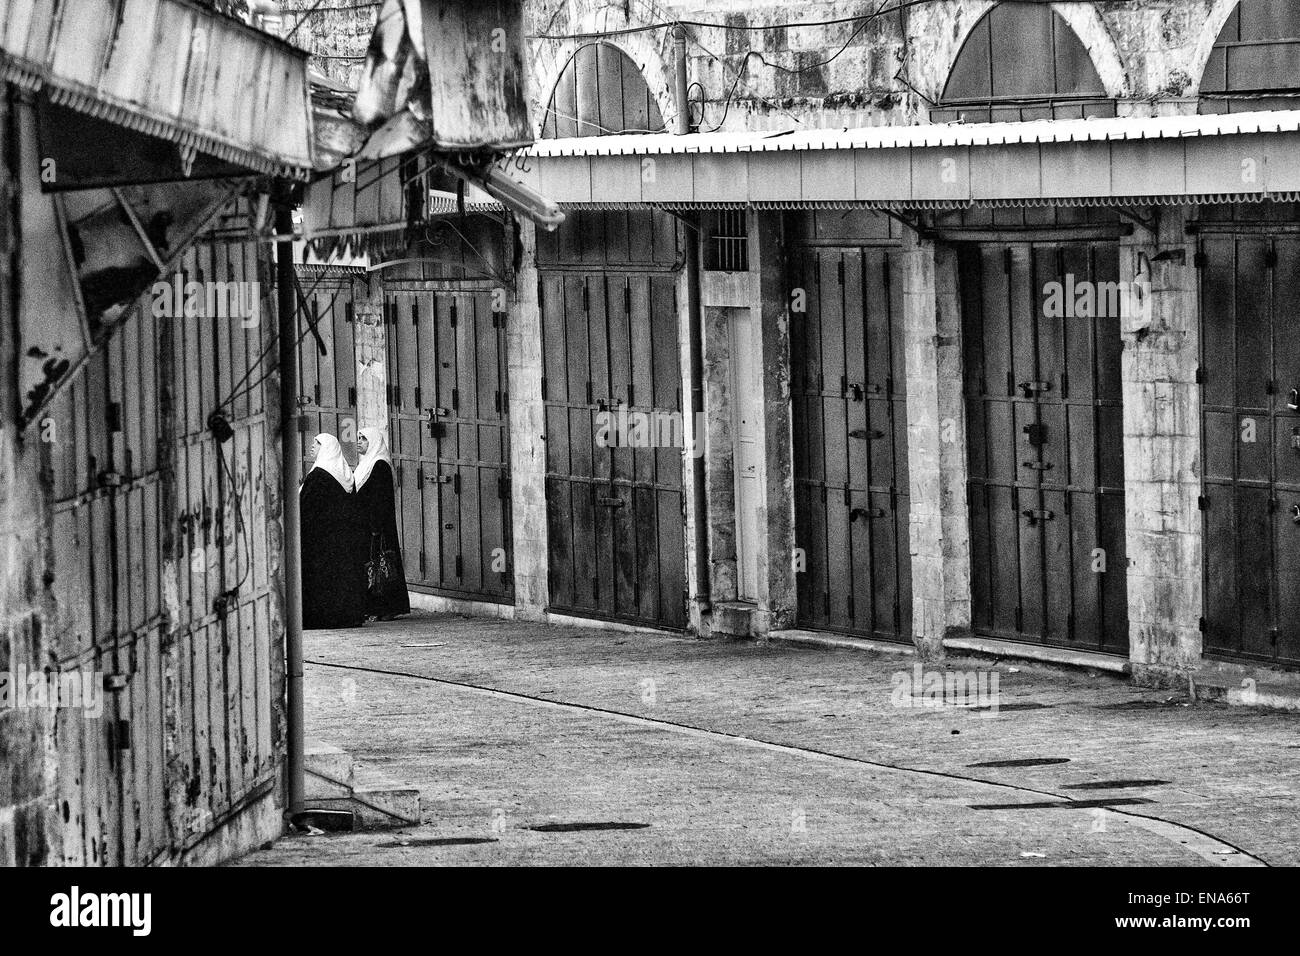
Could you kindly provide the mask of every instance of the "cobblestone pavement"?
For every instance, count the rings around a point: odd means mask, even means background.
[[[359,763],[421,788],[424,825],[403,830],[286,838],[241,860],[244,865],[367,864],[639,864],[1224,865],[1300,863],[1300,715],[1206,704],[1132,687],[1116,676],[955,658],[938,670],[998,684],[996,699],[969,692],[963,703],[998,707],[927,706],[924,682],[907,697],[916,662],[911,656],[513,622],[420,613],[398,622],[306,635],[308,734],[351,752]],[[1033,766],[986,766],[1029,759]]]

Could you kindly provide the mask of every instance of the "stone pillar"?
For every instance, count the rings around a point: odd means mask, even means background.
[[[384,285],[381,274],[372,274],[369,282],[354,281],[354,322],[358,415],[357,430],[367,427],[389,428],[387,349],[387,327],[384,321]],[[390,445],[394,436],[390,435]]]
[[[945,635],[970,629],[970,548],[966,490],[967,476],[961,331],[955,251],[922,237],[914,230],[904,229],[904,311],[910,512],[909,521],[913,606],[913,640],[923,657],[942,656]]]
[[[519,619],[542,620],[549,602],[547,510],[546,505],[546,421],[542,387],[544,362],[536,260],[536,228],[532,222],[521,221],[518,228],[518,266],[508,298],[507,353],[509,400],[509,413],[515,612]]]
[[[760,633],[794,626],[797,606],[797,585],[793,560],[796,545],[794,469],[791,394],[789,287],[780,213],[749,213],[749,265],[754,277],[755,326],[760,337],[763,386],[762,452],[765,465],[764,507],[758,517],[758,526],[764,530],[759,545],[759,610],[756,631]]]
[[[737,537],[735,489],[735,458],[733,444],[732,372],[730,360],[730,331],[733,312],[748,309],[752,301],[750,274],[746,272],[703,272],[701,284],[701,312],[704,341],[705,449],[711,603],[734,602],[738,598]]]
[[[1154,229],[1139,227],[1121,242],[1120,278],[1140,297],[1124,317],[1122,367],[1130,656],[1136,682],[1158,686],[1175,682],[1200,665],[1202,639],[1198,624],[1203,613],[1203,526],[1198,504],[1201,488],[1200,448],[1199,323],[1195,245],[1186,234],[1187,208],[1174,206],[1151,211]]]

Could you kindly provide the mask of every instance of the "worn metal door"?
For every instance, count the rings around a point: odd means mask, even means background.
[[[502,296],[494,285],[426,280],[417,283],[391,282],[384,287],[389,379],[388,398],[404,563],[409,584],[440,594],[506,603],[513,601],[511,510],[508,426],[509,402],[505,345],[506,315]]]
[[[908,544],[908,490],[901,270],[895,245],[855,247],[813,246],[797,250],[792,278],[791,350],[796,522],[796,541],[806,568],[798,575],[798,622],[803,626],[907,642],[911,628],[910,558]]]
[[[1123,287],[1118,284],[1118,250],[1115,242],[1019,243],[960,244],[959,261],[963,317],[972,566],[973,630],[983,635],[1126,654],[1128,646],[1123,461],[1120,314]]]
[[[1300,337],[1294,327],[1300,303],[1300,236],[1257,234],[1207,234],[1201,239],[1202,391],[1204,484],[1205,580],[1204,651],[1213,656],[1294,664],[1300,661],[1300,410]]]
[[[550,605],[554,611],[675,628],[686,626],[682,422],[681,378],[676,296],[678,239],[672,221],[661,213],[613,213],[595,220],[605,236],[621,235],[622,250],[616,253],[614,243],[593,247],[591,236],[570,232],[538,250],[542,263],[539,285],[545,356],[544,395],[546,411]],[[640,414],[649,424],[648,441],[628,441]],[[594,261],[605,254],[617,259],[598,269]],[[575,245],[585,251],[566,255]]]
[[[104,688],[102,715],[71,709],[57,711],[57,745],[60,752],[59,808],[64,862],[76,865],[140,865],[165,860],[194,847],[217,826],[275,785],[277,764],[273,648],[280,630],[272,584],[275,559],[268,495],[278,495],[275,427],[266,417],[268,383],[257,376],[257,356],[276,348],[269,271],[256,246],[201,245],[183,257],[180,283],[248,283],[261,303],[256,323],[198,308],[193,314],[172,312],[147,295],[36,426],[49,444],[55,505],[52,526],[53,580],[62,599],[56,621],[58,671],[90,678]],[[232,424],[233,437],[218,445],[208,422],[218,411]]]
[[[300,341],[299,346],[299,427],[302,432],[303,476],[312,468],[311,447],[315,435],[324,432],[338,437],[348,461],[355,466],[357,459],[357,368],[355,338],[355,284],[367,281],[357,275],[358,269],[299,266]],[[307,327],[314,323],[315,334]]]
[[[55,712],[60,766],[78,770],[59,774],[59,800],[64,864],[89,866],[140,865],[165,854],[170,845],[163,793],[165,768],[162,575],[163,545],[163,473],[166,463],[159,453],[159,376],[157,343],[161,319],[138,313],[124,321],[115,339],[90,360],[36,428],[50,447],[53,492],[52,551],[54,580],[61,598],[54,621],[56,672],[94,683],[102,694],[102,712],[65,708]]]
[[[276,717],[279,617],[275,583],[279,534],[272,517],[279,511],[278,411],[268,398],[270,381],[256,374],[243,378],[263,353],[273,358],[277,345],[274,326],[275,308],[269,258],[258,244],[200,244],[184,258],[181,272],[187,282],[249,284],[260,300],[260,320],[254,324],[204,309],[194,317],[171,321],[161,337],[173,398],[164,414],[164,434],[172,451],[173,479],[167,555],[176,571],[175,655],[178,735],[169,778],[179,848],[191,850],[216,827],[274,788],[278,777],[276,751],[279,729]],[[228,419],[234,436],[219,444],[210,428],[210,415],[216,410]]]

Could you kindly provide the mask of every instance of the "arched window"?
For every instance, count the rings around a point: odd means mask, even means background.
[[[660,110],[638,66],[619,47],[599,42],[580,47],[560,74],[543,118],[542,137],[547,139],[643,132],[664,132],[665,126]],[[554,232],[537,232],[537,259],[542,266],[579,263],[617,268],[627,264],[660,265],[676,263],[681,239],[676,222],[667,212],[646,208],[621,209],[567,209],[567,221]]]
[[[1085,47],[1062,17],[1045,4],[1008,2],[996,5],[976,25],[958,55],[937,108],[931,110],[932,122],[991,122],[1115,115],[1115,102],[1106,96],[1100,77]]]
[[[1214,45],[1200,85],[1200,113],[1238,112],[1268,109],[1294,109],[1300,106],[1300,5],[1293,0],[1243,0],[1227,20]]]
[[[579,48],[561,73],[547,107],[542,126],[542,138],[563,138],[639,132],[662,132],[665,128],[661,113],[637,65],[619,48],[607,43],[592,43]]]

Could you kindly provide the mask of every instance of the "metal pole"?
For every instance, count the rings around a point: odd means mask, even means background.
[[[297,311],[292,240],[277,243],[276,268],[280,390],[280,416],[282,445],[283,565],[285,572],[285,661],[287,680],[287,754],[286,783],[288,811],[290,818],[304,809],[304,734],[300,524],[299,493],[301,460],[300,433],[298,428]],[[276,212],[276,232],[283,237],[293,233],[292,211],[282,204]]]

